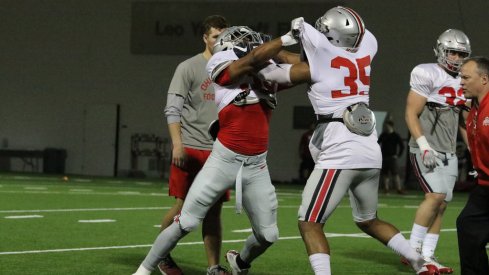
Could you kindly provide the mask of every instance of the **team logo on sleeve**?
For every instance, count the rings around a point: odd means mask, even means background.
[[[489,117],[485,117],[482,124],[484,126],[489,126]]]

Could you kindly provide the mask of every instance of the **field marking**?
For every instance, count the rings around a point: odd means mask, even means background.
[[[70,192],[93,192],[93,189],[69,189]]]
[[[142,193],[138,191],[117,191],[118,194],[127,195],[139,195]]]
[[[19,215],[17,216],[6,216],[3,218],[10,219],[21,219],[38,218],[42,218],[45,216],[39,215]]]
[[[68,209],[39,209],[23,210],[19,209],[15,210],[0,210],[0,213],[29,213],[52,212],[77,212],[100,211],[122,211],[145,210],[166,210],[171,208],[171,206],[164,206],[160,207],[129,207],[101,208],[90,208]],[[410,206],[405,205],[403,206],[391,206],[381,204],[383,205],[379,205],[379,208],[386,208],[390,209],[403,208],[413,208]],[[279,205],[279,208],[286,209],[286,208],[290,209],[299,208],[299,205]],[[232,201],[227,205],[222,206],[225,209],[234,209],[235,207]],[[350,205],[344,204],[346,205],[340,205],[336,208],[350,208]],[[463,206],[458,207],[456,206],[451,206],[451,208],[462,208]]]
[[[49,188],[45,187],[29,186],[24,187],[25,190],[46,190]]]
[[[93,247],[78,248],[56,249],[40,250],[18,251],[12,251],[0,252],[0,256],[3,255],[10,255],[29,254],[52,253],[69,252],[80,251],[103,250],[119,249],[138,248],[151,247],[153,244],[145,244],[141,245],[137,245],[115,246]],[[326,233],[326,236],[330,238],[339,237],[344,237],[365,238],[365,235],[368,239],[371,237],[363,233],[354,233],[350,234],[338,233]],[[182,242],[177,244],[178,246],[197,245],[203,245],[203,241],[197,241],[195,242]],[[237,239],[233,240],[222,240],[222,243],[238,243],[245,242],[247,239]],[[279,237],[279,240],[292,240],[301,239],[301,236],[290,236],[286,237]],[[457,229],[442,229],[442,231],[454,231]],[[402,231],[402,233],[410,233],[410,231]]]
[[[143,207],[121,208],[90,208],[68,209],[42,209],[20,210],[0,210],[0,213],[29,213],[52,212],[77,212],[100,211],[122,211],[145,210],[167,210],[171,208],[171,206],[166,206],[162,207]],[[299,208],[299,205],[283,205],[278,208]],[[225,209],[233,209],[236,207],[233,205],[226,205],[222,207]],[[350,206],[339,206],[341,208],[348,207]]]
[[[116,222],[116,220],[112,219],[95,219],[93,220],[78,220],[79,223],[101,223]]]
[[[79,212],[100,211],[122,211],[143,210],[166,210],[172,208],[170,207],[135,207],[131,208],[91,208],[69,209],[46,209],[40,210],[42,209],[34,210],[0,210],[0,213],[30,213],[51,212]]]
[[[248,233],[252,232],[252,228],[249,228],[245,229],[237,230],[233,230],[230,232],[237,233]]]
[[[155,193],[153,192],[151,193],[127,192],[123,191],[111,192],[87,192],[86,194],[82,193],[63,191],[46,191],[38,190],[40,191],[35,190],[29,191],[23,191],[5,190],[1,190],[0,193],[21,194],[52,194],[75,195],[100,195],[123,196],[159,196],[163,197],[164,196],[168,196],[165,192],[159,193]]]

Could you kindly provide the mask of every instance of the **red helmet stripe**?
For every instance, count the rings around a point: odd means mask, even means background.
[[[351,8],[345,7],[341,7],[350,13],[356,20],[359,27],[359,34],[353,48],[357,48],[362,40],[365,32],[363,21],[359,15],[353,10]]]

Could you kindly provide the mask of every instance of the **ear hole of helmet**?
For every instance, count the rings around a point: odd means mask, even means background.
[[[365,31],[365,26],[361,17],[352,9],[345,7],[338,6],[329,10],[315,22],[315,28],[320,32],[324,34],[333,45],[344,49],[353,52],[357,50],[363,38]]]

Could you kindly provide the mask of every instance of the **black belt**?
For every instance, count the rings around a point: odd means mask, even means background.
[[[338,122],[344,123],[342,122],[344,122],[343,118],[333,118],[332,115],[317,115],[316,118],[317,118],[317,122],[318,124],[321,123]]]

